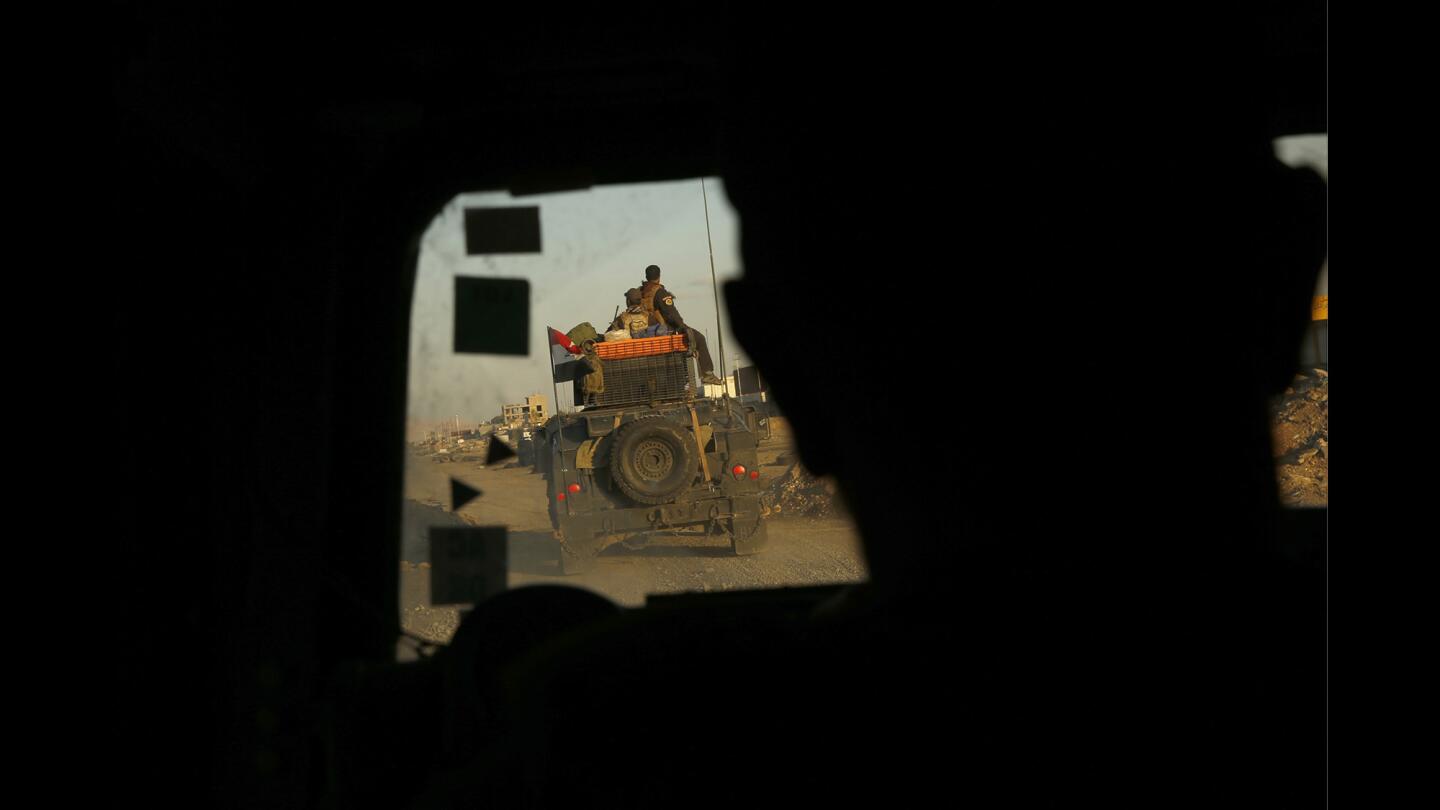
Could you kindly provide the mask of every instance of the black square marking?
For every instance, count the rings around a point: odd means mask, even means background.
[[[503,526],[484,527],[434,527],[430,529],[431,591],[431,604],[476,604],[507,589],[508,562],[507,533]]]
[[[464,229],[467,255],[542,253],[542,245],[539,209],[536,205],[525,207],[466,208],[464,212]]]
[[[455,283],[454,353],[528,355],[530,324],[529,282],[523,279],[504,279],[456,276]]]

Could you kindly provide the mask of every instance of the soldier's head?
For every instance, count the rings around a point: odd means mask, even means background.
[[[655,281],[660,279],[660,268],[656,265],[650,265],[645,270],[645,277],[647,281]]]
[[[625,293],[625,302],[627,306],[635,306],[641,304],[642,300],[642,294],[640,289],[636,288],[630,288]]]

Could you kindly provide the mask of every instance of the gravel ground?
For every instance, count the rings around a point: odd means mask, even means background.
[[[1274,405],[1273,436],[1280,496],[1285,505],[1300,507],[1322,507],[1328,505],[1328,371],[1316,369],[1299,375]]]

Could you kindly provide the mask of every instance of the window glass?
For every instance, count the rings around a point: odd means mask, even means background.
[[[460,195],[438,215],[423,237],[412,316],[401,591],[402,625],[414,635],[443,642],[458,625],[458,607],[432,604],[432,528],[505,527],[508,587],[557,582],[593,589],[628,607],[642,605],[650,594],[721,591],[861,581],[867,576],[857,534],[828,481],[813,479],[797,461],[786,420],[716,306],[716,284],[739,275],[738,224],[719,181],[697,179],[521,197],[498,193]],[[601,358],[604,391],[586,393],[585,375],[556,382],[578,358],[563,342],[580,349],[592,329],[600,352],[649,351],[667,335],[620,336],[610,328],[627,309],[625,292],[643,286],[651,264],[661,269],[655,308],[676,312],[710,355],[713,379],[703,379],[700,358],[681,352]],[[521,355],[456,352],[458,279],[528,281],[528,317]],[[476,240],[506,248],[524,244],[526,234],[476,235],[474,211],[538,207],[539,251],[473,254]],[[517,328],[504,307],[472,313],[491,334]],[[557,529],[600,549],[588,560],[568,559]],[[452,481],[482,493],[455,509]],[[491,445],[500,442],[517,456],[492,461]],[[636,397],[634,386],[652,386],[649,396]]]

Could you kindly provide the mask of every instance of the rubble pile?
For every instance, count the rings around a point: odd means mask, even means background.
[[[840,502],[832,481],[815,478],[798,463],[793,463],[787,470],[770,484],[766,494],[772,512],[783,515],[815,518],[828,517],[840,511]]]
[[[402,608],[400,623],[403,630],[408,633],[435,643],[448,643],[458,628],[460,617],[459,609],[454,606],[432,606],[425,602],[411,600]],[[428,562],[419,563],[401,562],[401,578],[416,578],[428,580],[430,566]]]
[[[1277,401],[1273,411],[1272,431],[1281,501],[1288,506],[1318,507],[1328,505],[1328,371],[1315,369],[1298,376]]]
[[[437,463],[483,463],[491,438],[487,436],[482,438],[433,440],[412,444],[413,450],[417,455],[424,456]]]

